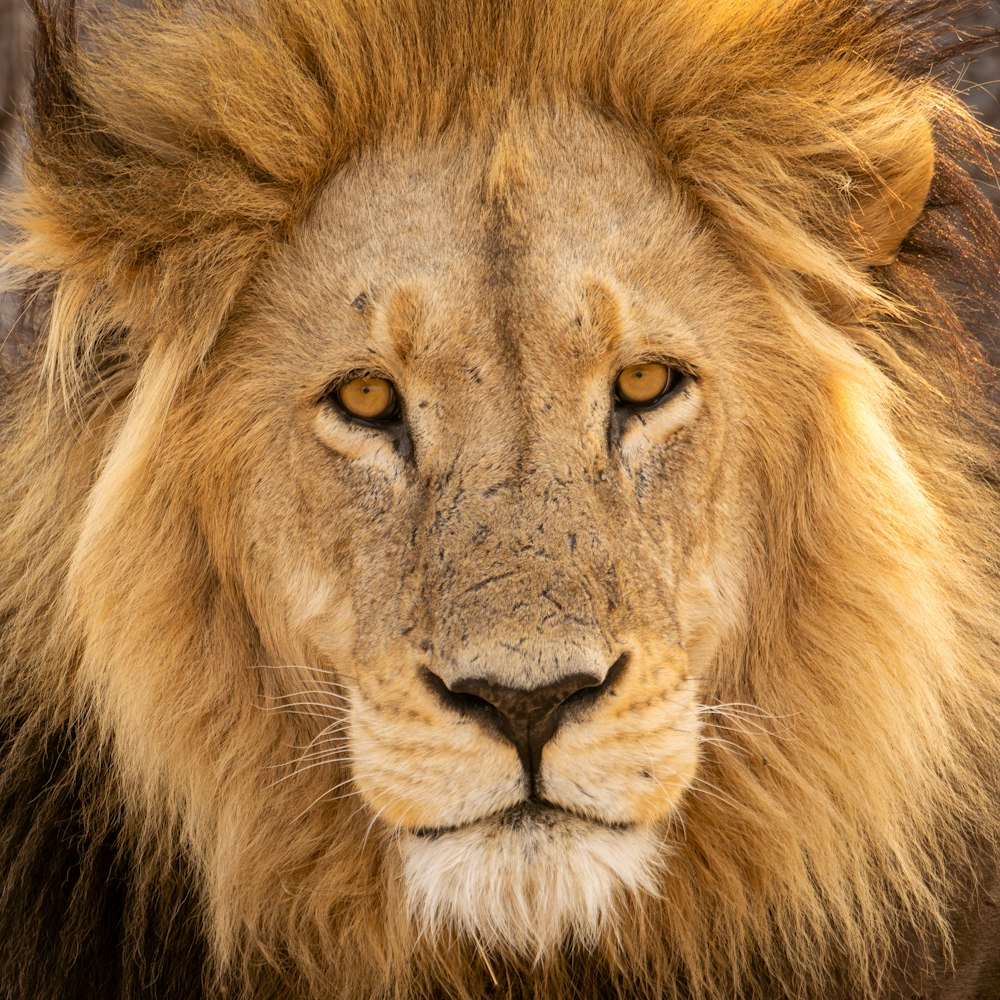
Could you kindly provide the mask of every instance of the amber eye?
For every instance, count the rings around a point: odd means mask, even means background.
[[[399,404],[397,392],[392,383],[384,378],[366,374],[354,378],[339,385],[335,391],[336,400],[347,415],[360,420],[375,423],[389,422],[399,417]]]
[[[615,396],[619,403],[628,406],[646,406],[655,402],[664,396],[677,385],[682,376],[678,370],[661,363],[651,362],[626,367],[619,374],[615,383]]]

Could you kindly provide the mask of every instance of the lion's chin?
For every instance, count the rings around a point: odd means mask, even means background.
[[[654,893],[657,867],[662,864],[653,832],[648,826],[608,826],[557,810],[516,809],[460,828],[405,833],[400,841],[408,910],[421,933],[433,934],[449,931],[467,935],[487,949],[508,951],[536,959],[571,938],[588,945],[597,941],[615,924],[619,908],[638,895]]]

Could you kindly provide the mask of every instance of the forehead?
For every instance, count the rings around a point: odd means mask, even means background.
[[[708,320],[706,288],[716,276],[715,251],[677,188],[637,144],[610,125],[581,112],[518,119],[490,136],[451,133],[432,143],[397,142],[365,154],[331,180],[280,266],[275,291],[296,318],[296,328],[315,346],[327,342],[335,353],[364,339],[366,349],[380,353],[403,346],[412,355],[496,354],[498,349],[529,358],[556,350],[587,354],[624,345],[641,353],[644,340],[669,340],[679,353],[697,350],[694,331]],[[369,320],[380,314],[381,339]]]

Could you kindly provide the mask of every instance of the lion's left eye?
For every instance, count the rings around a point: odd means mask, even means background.
[[[399,397],[394,384],[387,379],[365,373],[342,383],[335,389],[333,395],[340,408],[347,416],[363,422],[379,424],[392,422],[398,419],[400,415]]]
[[[614,388],[615,398],[619,405],[631,407],[648,407],[654,405],[666,397],[682,381],[683,375],[678,369],[656,362],[650,362],[626,367],[618,374]]]

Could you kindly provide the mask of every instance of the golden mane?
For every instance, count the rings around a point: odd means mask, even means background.
[[[954,916],[997,843],[1000,705],[996,415],[977,338],[999,322],[1000,224],[966,172],[987,139],[931,71],[976,40],[952,41],[946,26],[960,11],[942,0],[749,0],[493,3],[488,0],[197,0],[87,24],[92,40],[81,49],[72,8],[40,3],[36,73],[24,158],[24,191],[7,200],[6,277],[43,303],[37,354],[7,380],[0,418],[0,715],[4,726],[0,816],[0,985],[14,996],[29,994],[41,962],[84,963],[93,937],[97,883],[121,884],[119,971],[92,973],[95,995],[140,995],[147,977],[164,976],[164,995],[191,996],[212,980],[240,996],[323,995],[335,966],[337,997],[481,996],[491,982],[499,995],[721,998],[780,988],[787,996],[866,996],[883,987],[905,941],[916,967],[948,956]],[[432,137],[460,126],[490,135],[511,109],[542,105],[554,111],[582,104],[633,134],[782,314],[850,374],[832,393],[825,423],[800,428],[797,453],[761,450],[764,537],[755,590],[709,684],[703,781],[718,793],[693,800],[668,858],[663,900],[631,915],[597,951],[491,965],[468,941],[421,940],[391,918],[366,817],[348,824],[331,847],[309,826],[295,845],[254,827],[239,848],[211,826],[202,777],[224,756],[234,795],[261,796],[262,738],[252,703],[233,709],[212,665],[253,655],[253,623],[227,602],[187,499],[169,480],[182,465],[158,449],[167,423],[192,419],[203,363],[262,264],[307,215],[321,187],[360,152],[397,135]],[[190,758],[191,784],[181,789],[115,765],[126,739],[109,728],[93,662],[120,673],[153,659],[177,666],[176,704],[166,705],[158,752]],[[883,260],[861,220],[872,201],[895,197],[897,149],[932,124],[936,168],[926,211],[897,254]],[[188,844],[270,870],[342,865],[340,890],[279,907],[249,886],[206,886]],[[41,874],[54,853],[79,880],[65,896]],[[183,981],[165,968],[188,948],[194,957]],[[44,926],[58,910],[64,938],[53,945]],[[184,687],[198,662],[204,689]]]

